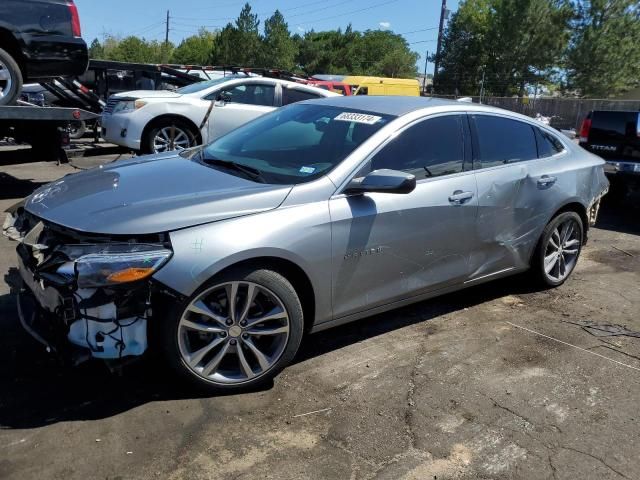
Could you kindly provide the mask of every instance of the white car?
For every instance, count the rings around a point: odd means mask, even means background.
[[[175,91],[135,91],[119,93],[110,97],[103,112],[101,124],[102,136],[107,142],[127,147],[145,153],[155,153],[183,149],[202,144],[206,144],[249,121],[282,106],[299,101],[338,95],[326,90],[281,79],[241,75],[232,75],[186,86]]]

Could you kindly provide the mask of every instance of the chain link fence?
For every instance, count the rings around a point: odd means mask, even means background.
[[[579,130],[581,124],[588,112],[594,110],[615,110],[640,111],[640,100],[581,99],[561,98],[540,98],[534,99],[526,97],[522,98],[514,97],[483,97],[482,104],[498,107],[533,117],[538,114],[550,118],[550,123],[554,128],[570,130],[572,129]],[[477,96],[471,97],[474,103],[478,103],[480,98]],[[452,96],[437,96],[441,98],[457,98]]]

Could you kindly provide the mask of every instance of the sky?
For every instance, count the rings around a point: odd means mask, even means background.
[[[420,72],[424,67],[424,53],[435,52],[441,0],[276,0],[251,0],[252,11],[259,14],[260,26],[277,8],[282,12],[292,33],[301,33],[313,29],[317,30],[344,29],[350,22],[355,30],[381,29],[403,34],[410,44],[410,48],[422,55],[418,63]],[[184,38],[197,32],[200,27],[204,26],[212,30],[222,27],[237,17],[245,1],[239,0],[113,0],[106,1],[85,0],[74,0],[79,9],[84,39],[89,43],[95,38],[101,39],[107,35],[123,36],[136,35],[150,39],[164,40],[167,9],[170,13],[170,40],[177,45]],[[447,8],[453,11],[457,9],[458,0],[447,0]],[[433,72],[433,65],[429,64],[428,72]]]

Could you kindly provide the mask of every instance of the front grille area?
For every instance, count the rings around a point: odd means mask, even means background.
[[[120,100],[112,97],[107,102],[103,110],[104,115],[105,114],[111,114],[116,105]]]

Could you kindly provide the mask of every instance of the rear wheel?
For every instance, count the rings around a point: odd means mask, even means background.
[[[186,122],[175,119],[165,119],[157,122],[149,129],[143,142],[143,153],[160,153],[177,150],[183,150],[198,145],[196,133],[192,129]]]
[[[563,284],[569,277],[573,271],[580,255],[584,237],[584,227],[581,217],[575,212],[564,212],[555,217],[545,228],[535,253],[532,266],[535,274],[544,285],[554,287]]]
[[[22,74],[18,65],[11,55],[0,47],[0,105],[9,105],[15,103],[21,91],[23,81]]]
[[[215,279],[197,292],[168,320],[170,324],[163,331],[165,352],[170,363],[180,375],[211,391],[236,391],[255,387],[271,379],[293,359],[301,342],[303,330],[303,313],[299,298],[289,281],[277,272],[266,270],[239,270]]]

